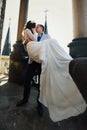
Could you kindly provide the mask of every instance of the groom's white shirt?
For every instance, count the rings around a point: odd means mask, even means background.
[[[41,41],[52,38],[47,34],[44,34],[44,32],[40,40]]]

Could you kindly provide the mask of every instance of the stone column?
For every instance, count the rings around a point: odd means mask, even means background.
[[[19,16],[18,29],[17,37],[17,41],[21,41],[21,33],[24,26],[27,20],[28,8],[28,0],[21,0],[20,5]]]
[[[16,42],[13,46],[13,51],[11,52],[10,59],[9,75],[9,81],[19,83],[17,84],[22,84],[24,80],[25,70],[26,72],[26,66],[28,58],[27,52],[26,52],[22,43],[22,35],[21,35],[25,22],[26,24],[28,9],[28,1],[30,0],[20,0],[20,4],[19,15],[18,27],[17,40]]]
[[[1,43],[2,37],[3,25],[5,13],[6,1],[7,0],[0,0],[0,54],[1,52]]]
[[[74,39],[72,41],[68,46],[70,49],[70,54],[73,58],[80,57],[87,57],[87,0],[72,0],[73,16],[73,35]]]

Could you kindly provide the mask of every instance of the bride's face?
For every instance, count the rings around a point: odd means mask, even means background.
[[[35,39],[35,37],[33,33],[29,30],[28,31],[28,37],[29,41],[34,41]]]
[[[34,28],[32,28],[33,35],[35,32],[36,34],[36,27]]]

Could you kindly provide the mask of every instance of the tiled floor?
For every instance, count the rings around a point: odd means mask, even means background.
[[[37,98],[37,89],[34,87],[32,87],[30,98],[28,104],[22,107],[16,107],[16,103],[21,99],[23,90],[23,86],[20,86],[14,83],[7,82],[7,83],[2,84],[0,88],[0,130],[87,130],[87,111],[81,115],[77,117],[75,117],[59,122],[55,123],[50,120],[48,112],[46,108],[44,106],[44,113],[43,117],[41,117],[38,115],[36,107],[37,107],[36,96]]]

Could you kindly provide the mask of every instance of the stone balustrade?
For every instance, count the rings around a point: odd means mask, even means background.
[[[1,54],[0,59],[0,74],[8,74],[9,72],[9,56],[2,56]]]

